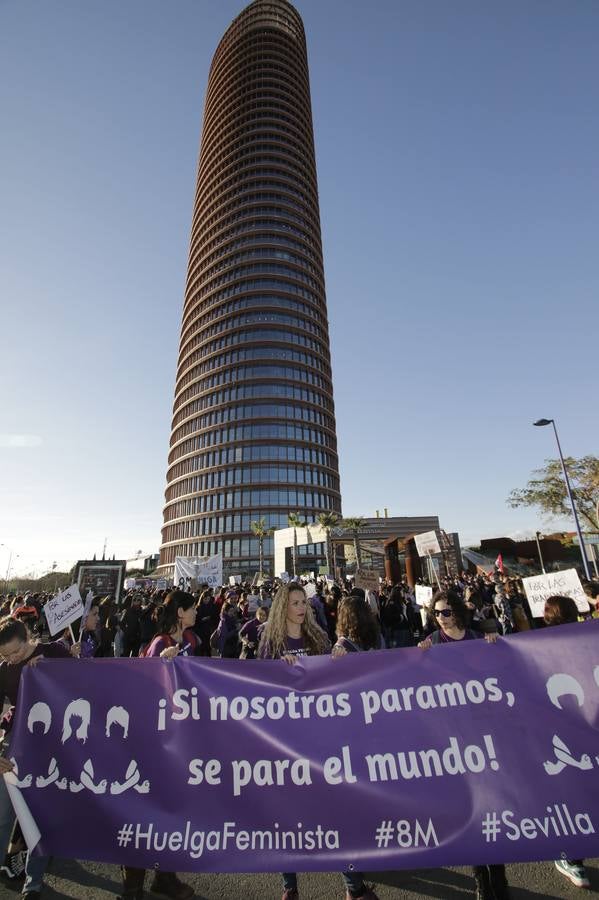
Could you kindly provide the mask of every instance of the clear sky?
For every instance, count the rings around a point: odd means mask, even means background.
[[[297,0],[308,38],[344,513],[370,515],[387,505],[391,515],[438,515],[447,531],[459,530],[464,545],[484,537],[548,528],[533,510],[511,510],[504,501],[555,450],[551,430],[530,427],[536,417],[556,418],[565,452],[577,456],[598,451],[597,366],[599,263],[599,5],[593,0],[505,0],[498,4],[437,0]],[[56,559],[61,567],[103,550],[120,557],[158,550],[180,320],[205,87],[212,52],[242,4],[234,0],[50,0],[0,0],[0,412],[0,542],[17,553],[16,572],[42,571]],[[0,578],[9,552],[0,546]]]

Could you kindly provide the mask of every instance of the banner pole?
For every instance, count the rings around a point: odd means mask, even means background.
[[[441,587],[438,575],[436,569],[433,564],[431,556],[430,551],[426,550],[429,562],[430,567],[432,570],[434,574],[436,581],[437,581],[438,589],[441,590]]]

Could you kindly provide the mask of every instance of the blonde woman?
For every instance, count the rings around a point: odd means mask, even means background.
[[[262,659],[280,659],[289,664],[295,664],[299,657],[330,653],[330,642],[324,631],[317,625],[312,607],[301,584],[292,582],[281,587],[274,598],[267,623],[264,627],[258,650],[258,657]],[[377,895],[365,884],[361,872],[343,872],[346,889],[346,900],[378,900]],[[283,900],[298,900],[299,896],[296,873],[284,873],[283,878]]]
[[[284,659],[287,663],[294,664],[298,657],[324,654],[330,652],[330,643],[327,635],[316,623],[315,616],[304,589],[300,584],[292,582],[281,587],[273,600],[268,620],[263,631],[258,651],[258,657],[262,659]]]

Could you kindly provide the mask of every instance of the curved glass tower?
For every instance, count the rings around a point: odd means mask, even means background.
[[[322,511],[340,511],[340,489],[309,83],[304,28],[298,12],[285,0],[255,0],[233,21],[215,52],[208,80],[183,313],[168,465],[160,566],[171,567],[176,556],[209,556],[222,551],[226,573],[249,573],[258,570],[258,542],[249,524],[263,517],[268,527],[287,527],[290,511],[312,522]],[[272,555],[271,538],[264,540],[266,567]]]

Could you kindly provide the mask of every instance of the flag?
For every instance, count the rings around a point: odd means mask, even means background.
[[[502,554],[500,553],[499,553],[495,562],[495,565],[502,575],[504,571],[503,566]]]

